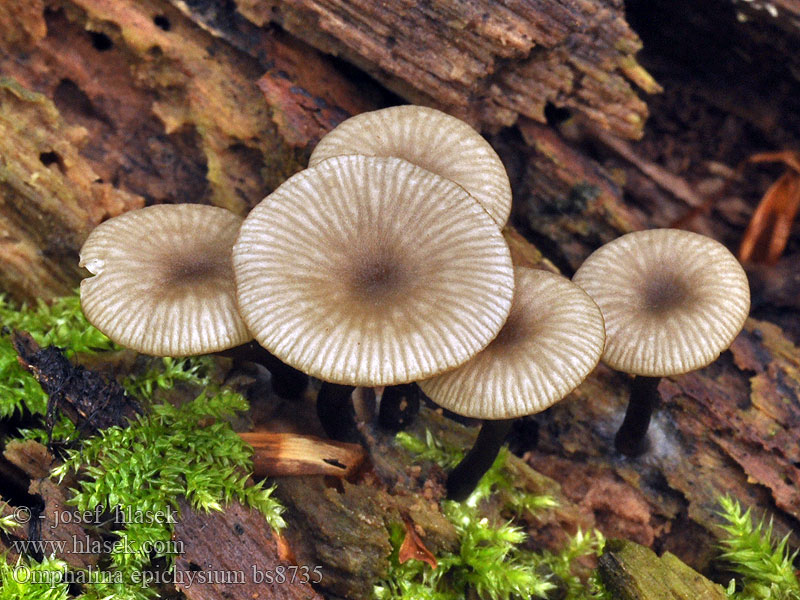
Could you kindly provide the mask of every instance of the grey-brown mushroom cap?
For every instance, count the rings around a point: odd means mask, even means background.
[[[322,139],[312,153],[308,166],[313,166],[330,157],[354,154],[399,157],[453,181],[460,185],[478,200],[501,228],[505,225],[511,210],[511,190],[508,176],[501,160],[489,143],[467,123],[438,110],[422,106],[404,105],[359,114],[344,121]]]
[[[510,310],[513,288],[513,270],[507,245],[489,215],[460,186],[398,158],[348,156],[331,158],[290,178],[250,212],[242,227],[233,254],[240,312],[259,343],[286,363],[323,380],[342,384],[375,386],[409,382],[459,365],[487,345],[500,329]]]
[[[563,398],[581,383],[596,366],[603,351],[605,334],[600,310],[587,294],[565,277],[545,271],[515,267],[516,286],[512,308],[506,324],[488,347],[462,366],[418,383],[424,393],[439,405],[464,416],[485,419],[509,419],[542,411]]]
[[[674,229],[656,229],[627,234],[601,247],[588,257],[572,278],[599,304],[605,320],[607,337],[603,361],[617,370],[644,376],[665,376],[689,372],[713,362],[731,343],[743,326],[750,308],[750,292],[746,275],[736,258],[720,243],[703,235]]]
[[[242,218],[222,208],[193,204],[152,206],[122,214],[101,224],[90,233],[80,252],[80,265],[95,275],[80,282],[81,307],[89,321],[116,343],[143,353],[160,356],[184,356],[214,352],[245,343],[252,338],[237,311],[231,252]]]

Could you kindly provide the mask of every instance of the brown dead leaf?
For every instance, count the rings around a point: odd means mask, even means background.
[[[433,569],[437,568],[437,562],[435,556],[427,549],[415,528],[413,521],[409,518],[404,516],[403,519],[406,531],[406,535],[399,551],[398,558],[400,565],[411,559],[422,561],[428,563]]]
[[[684,228],[696,217],[702,214],[708,214],[714,204],[728,193],[734,181],[740,181],[745,167],[749,163],[782,162],[788,167],[787,171],[775,182],[769,188],[760,201],[749,223],[741,242],[737,258],[743,262],[755,262],[773,265],[779,260],[788,242],[793,222],[800,208],[800,151],[785,151],[755,154],[739,164],[720,190],[700,205],[696,206],[683,217],[672,223],[671,227]]]
[[[747,162],[782,162],[789,168],[766,192],[753,215],[742,240],[739,251],[740,260],[745,261],[764,262],[770,264],[777,262],[786,247],[791,231],[792,224],[800,207],[800,152],[786,151],[782,152],[757,154],[749,158]]]

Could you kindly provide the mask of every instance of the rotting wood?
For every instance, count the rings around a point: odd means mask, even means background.
[[[599,164],[572,147],[564,137],[549,127],[526,119],[520,121],[519,128],[527,146],[515,150],[524,162],[520,167],[522,180],[514,206],[512,218],[526,236],[532,237],[558,266],[568,274],[575,270],[595,248],[625,233],[645,228],[645,220],[624,203],[621,188]]]
[[[661,89],[634,58],[641,44],[626,22],[620,4],[595,0],[580,3],[539,1],[498,3],[487,0],[471,0],[454,5],[442,1],[386,3],[366,1],[346,2],[334,0],[269,1],[237,0],[238,10],[259,27],[274,22],[322,51],[346,58],[410,101],[444,107],[483,129],[512,125],[520,114],[544,122],[546,104],[572,109],[621,137],[640,138],[648,109],[632,88],[631,83],[651,93]]]
[[[0,9],[0,69],[8,79],[0,82],[0,157],[0,288],[18,300],[46,299],[67,294],[82,277],[77,265],[79,248],[91,229],[103,220],[145,203],[185,201],[214,203],[243,214],[305,163],[311,143],[350,114],[373,108],[373,96],[342,76],[330,59],[281,32],[268,29],[250,31],[248,53],[238,51],[167,4],[156,0],[144,2],[88,0],[79,2],[34,2],[24,11]]]
[[[627,377],[602,366],[565,401],[532,418],[538,425],[539,445],[526,456],[533,467],[559,481],[568,498],[591,511],[607,532],[649,545],[658,539],[660,548],[668,549],[699,570],[707,568],[713,553],[713,540],[721,536],[718,497],[728,494],[754,510],[758,519],[767,511],[773,517],[777,535],[790,534],[790,544],[797,546],[800,541],[800,447],[797,442],[800,437],[800,353],[776,325],[750,318],[729,351],[709,367],[683,376],[665,378],[659,387],[661,406],[655,413],[649,434],[651,449],[636,460],[618,456],[613,449],[613,436],[624,414],[628,391]]]
[[[659,557],[650,549],[625,540],[609,540],[599,563],[599,571],[601,579],[613,597],[622,600],[725,600],[729,597],[721,586],[710,581],[684,564],[676,557],[668,552]]]
[[[206,514],[194,512],[188,505],[181,506],[181,518],[176,525],[173,539],[183,551],[176,559],[174,575],[175,588],[180,591],[190,600],[216,600],[220,598],[231,600],[251,600],[255,598],[268,598],[276,600],[323,600],[313,587],[325,581],[325,571],[314,564],[294,564],[281,554],[282,541],[265,523],[262,513],[234,502],[223,511]]]
[[[8,78],[1,78],[0,84],[0,215],[0,289],[19,298],[51,297],[68,294],[79,277],[77,254],[83,239],[102,220],[143,204],[141,197],[114,188],[110,183],[103,183],[87,161],[80,154],[80,150],[87,140],[86,129],[66,123],[51,100],[40,94],[31,92]]]
[[[45,244],[40,238],[26,242],[11,230],[6,239],[18,240],[0,259],[10,266],[3,288],[19,300],[63,294],[80,279],[76,252],[91,227],[102,219],[147,201],[208,201],[243,212],[284,178],[301,167],[307,153],[319,137],[349,115],[373,108],[383,99],[375,85],[348,81],[329,59],[275,28],[256,26],[234,13],[226,19],[219,9],[200,3],[174,3],[181,11],[155,0],[139,3],[84,0],[49,5],[46,1],[21,14],[0,14],[0,31],[9,31],[0,45],[0,68],[27,87],[55,100],[56,116],[83,128],[76,159],[93,172],[91,180],[111,197],[130,192],[130,203],[101,214],[78,231],[70,224],[60,236],[49,236],[50,247],[58,237],[70,240],[60,252],[37,253]],[[492,26],[472,37],[500,35],[506,16],[520,41],[528,35],[532,44],[537,39],[517,17],[506,13],[491,18]],[[632,35],[614,9],[604,9],[599,12],[626,39]],[[57,140],[36,150],[32,162],[37,172],[45,169],[38,160]],[[59,196],[47,179],[40,178],[42,197]],[[486,43],[497,52],[525,52],[506,49],[494,38]],[[62,203],[49,203],[55,218],[62,219]],[[160,15],[169,25],[167,31],[155,24],[153,15]],[[559,92],[566,99],[580,97],[577,90]],[[26,190],[14,188],[9,197],[16,198]],[[10,35],[19,29],[31,32],[25,36]],[[33,282],[25,274],[42,272]],[[26,61],[15,60],[21,51],[28,57]],[[57,160],[47,171],[58,170]],[[563,9],[559,18],[568,20]]]
[[[69,487],[75,483],[70,479],[61,486],[49,479],[49,470],[59,463],[47,450],[44,446],[32,440],[21,441],[12,439],[3,451],[3,457],[12,464],[23,470],[30,479],[29,492],[32,496],[41,498],[39,506],[25,506],[17,508],[17,520],[25,521],[14,533],[19,539],[44,542],[43,548],[49,546],[56,557],[65,561],[74,568],[82,569],[97,565],[100,555],[94,548],[101,542],[92,530],[95,523],[85,523],[80,519],[66,518],[65,514],[72,516],[75,510],[67,502],[71,494]],[[32,552],[33,556],[41,560],[43,553]]]
[[[48,396],[48,427],[53,425],[59,412],[63,412],[75,423],[79,430],[91,434],[112,426],[124,426],[142,412],[138,402],[128,397],[120,384],[112,380],[106,380],[94,372],[72,364],[58,347],[41,348],[26,332],[14,332],[12,342],[18,354],[18,361],[26,369],[32,373]]]

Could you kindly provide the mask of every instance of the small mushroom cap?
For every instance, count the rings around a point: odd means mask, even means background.
[[[286,363],[323,380],[350,385],[378,386],[410,382],[459,365],[487,345],[500,329],[510,310],[514,281],[509,251],[495,223],[473,198],[453,182],[397,158],[358,156],[335,157],[294,175],[250,212],[232,252],[241,314],[258,342]]]
[[[516,285],[511,312],[505,325],[488,347],[462,366],[419,383],[420,388],[436,403],[458,414],[481,419],[509,419],[542,411],[563,398],[582,382],[596,366],[603,351],[605,335],[600,309],[584,291],[562,276],[548,272],[524,267],[515,267]]]
[[[750,295],[746,274],[736,259],[721,243],[702,235],[676,229],[656,229],[626,234],[596,250],[577,271],[573,278],[599,305],[605,318],[607,338],[603,361],[613,368],[628,373],[647,376],[665,376],[684,373],[703,367],[714,361],[730,344],[741,329],[749,313]]]
[[[466,123],[441,111],[421,106],[403,105],[360,114],[346,120],[321,139],[310,157],[309,166],[313,166],[330,157],[355,154],[399,157],[457,183],[470,193],[487,211],[501,228],[505,224],[510,214],[512,198],[510,184],[504,165],[490,144],[476,131]]]
[[[237,311],[231,252],[242,218],[224,209],[196,204],[157,205],[125,213],[101,224],[90,233],[80,252],[80,266],[87,268],[95,276],[82,280],[80,288],[81,304],[88,321],[117,343],[143,353],[160,356],[184,356],[214,352],[238,345],[252,339]]]

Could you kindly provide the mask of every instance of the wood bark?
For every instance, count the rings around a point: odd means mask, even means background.
[[[270,528],[265,526],[263,516],[257,511],[233,502],[224,512],[209,515],[195,512],[187,505],[182,506],[180,522],[176,525],[174,537],[184,551],[177,559],[174,575],[175,587],[191,600],[215,600],[223,597],[229,600],[248,600],[265,596],[265,590],[269,590],[268,597],[277,600],[322,600],[322,596],[315,591],[312,582],[317,583],[325,576],[319,569],[315,574],[313,565],[298,565],[309,569],[297,568],[281,550],[285,545]]]
[[[66,294],[79,281],[78,250],[91,229],[105,219],[145,203],[190,201],[212,203],[243,214],[304,163],[309,144],[350,114],[368,109],[373,105],[320,54],[281,33],[267,29],[250,31],[247,48],[264,62],[235,49],[164,2],[89,1],[85,2],[34,2],[23,10],[6,3],[0,11],[0,71],[4,76],[0,120],[3,192],[0,209],[0,288],[20,301]]]
[[[650,550],[631,542],[620,540],[610,540],[600,561],[599,570],[601,579],[613,597],[623,600],[724,600],[728,597],[721,585],[713,583],[688,567],[672,554],[668,552],[659,557]]]
[[[260,27],[272,21],[321,50],[346,58],[404,97],[418,103],[445,107],[482,128],[512,125],[520,114],[544,122],[547,102],[561,108],[571,108],[618,135],[635,138],[641,135],[647,108],[631,87],[632,83],[651,93],[660,88],[634,58],[641,44],[624,19],[621,3],[596,1],[515,1],[500,3],[484,0],[470,0],[454,4],[442,1],[381,3],[314,0],[264,2],[237,0],[239,12]]]

